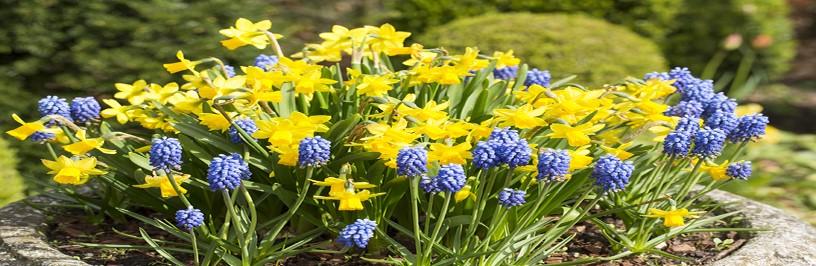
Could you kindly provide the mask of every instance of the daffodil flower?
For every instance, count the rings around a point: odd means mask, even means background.
[[[532,105],[526,104],[517,108],[497,109],[493,111],[494,114],[500,126],[514,126],[521,129],[529,129],[546,125],[546,121],[540,117],[547,110],[544,108],[534,108]]]
[[[667,210],[661,210],[653,208],[649,208],[649,213],[644,217],[659,218],[663,219],[663,225],[667,227],[677,227],[685,225],[684,218],[697,218],[701,212],[690,212],[687,208],[676,209],[675,207],[671,207],[671,209]]]
[[[17,114],[12,114],[12,118],[21,125],[14,129],[7,131],[6,133],[20,140],[25,140],[31,135],[38,131],[45,129],[44,123],[40,120],[32,122],[26,122],[20,118]]]
[[[101,111],[101,115],[105,118],[115,117],[118,123],[123,124],[127,123],[131,119],[127,114],[128,110],[130,110],[130,106],[123,106],[113,99],[103,99],[102,101],[110,107],[110,108]]]
[[[376,187],[376,186],[367,182],[350,182],[346,179],[333,177],[326,177],[323,181],[313,180],[309,180],[318,186],[330,186],[329,196],[333,196],[338,195],[346,190],[347,186],[351,186],[356,189],[363,189],[372,188]]]
[[[472,145],[468,142],[464,142],[456,145],[451,145],[440,143],[434,143],[430,145],[430,150],[428,153],[428,161],[438,161],[440,165],[451,164],[465,164],[467,159],[473,158],[470,150]]]
[[[707,172],[711,177],[715,181],[721,181],[728,180],[731,178],[726,174],[729,163],[728,159],[720,164],[717,164],[706,162],[701,166],[701,170]]]
[[[626,160],[632,157],[634,155],[631,153],[626,151],[626,147],[627,148],[633,144],[630,141],[629,143],[625,143],[620,145],[617,147],[611,147],[603,145],[601,145],[601,148],[607,153],[613,155],[617,157],[621,160]]]
[[[207,113],[201,113],[197,115],[201,125],[207,126],[210,131],[219,131],[223,132],[229,129],[231,126],[230,122],[221,114]]]
[[[357,87],[357,95],[365,95],[373,97],[377,96],[381,96],[385,94],[390,90],[393,89],[392,84],[396,83],[400,80],[393,79],[387,75],[364,75],[361,83]]]
[[[229,39],[220,41],[222,45],[230,50],[233,50],[246,45],[251,45],[259,49],[264,49],[270,42],[265,32],[271,28],[271,24],[270,20],[265,20],[254,23],[247,19],[243,18],[239,18],[236,22],[234,27],[220,30],[219,33],[229,38]],[[277,40],[284,36],[277,34],[272,34]]]
[[[116,89],[120,92],[115,93],[114,97],[118,99],[126,99],[130,104],[134,105],[138,105],[143,103],[145,99],[145,95],[148,84],[145,80],[138,80],[132,84],[118,83],[115,84]]]
[[[80,185],[86,183],[91,176],[100,175],[107,173],[102,170],[96,169],[97,161],[95,157],[90,157],[78,159],[72,159],[65,156],[61,156],[54,161],[46,160],[42,160],[42,163],[51,171],[47,172],[54,175],[53,180],[60,184]]]
[[[518,65],[520,63],[520,59],[516,58],[513,54],[513,50],[508,50],[507,52],[503,52],[499,51],[494,52],[493,56],[496,60],[496,69],[499,69],[507,67],[514,66]]]
[[[464,201],[464,200],[469,198],[473,201],[476,201],[476,194],[471,191],[471,187],[470,185],[466,185],[459,191],[454,194],[454,198],[457,203]]]
[[[78,130],[75,135],[78,140],[77,142],[63,146],[63,149],[75,155],[79,155],[84,154],[95,149],[103,153],[108,154],[115,154],[117,151],[109,149],[101,148],[104,143],[104,139],[100,137],[101,138],[86,138],[86,130]]]
[[[183,71],[188,70],[194,71],[194,67],[200,62],[198,61],[191,61],[185,58],[183,53],[180,49],[176,54],[176,56],[179,62],[163,64],[163,67],[171,74]]]
[[[604,128],[604,124],[593,124],[589,122],[574,127],[566,124],[553,124],[549,127],[553,132],[546,136],[553,138],[566,138],[570,146],[577,147],[585,145],[590,143],[590,135],[594,135],[598,131]]]
[[[145,184],[134,185],[134,187],[141,188],[160,188],[161,196],[164,198],[168,198],[172,197],[179,196],[175,190],[170,180],[166,174],[164,175],[145,176]],[[174,175],[173,178],[178,186],[179,190],[182,194],[186,194],[187,190],[181,186],[182,183],[190,179],[190,175],[186,174],[181,175]]]

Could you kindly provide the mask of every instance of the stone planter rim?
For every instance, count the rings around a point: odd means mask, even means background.
[[[728,203],[726,210],[741,210],[747,224],[750,228],[767,229],[753,234],[741,247],[722,259],[709,263],[709,265],[723,266],[728,265],[816,265],[816,228],[774,207],[723,191],[713,191],[706,196],[718,202]],[[32,207],[23,202],[17,202],[0,209],[0,265],[89,265],[50,246],[45,238],[46,218],[43,212]],[[31,203],[42,204],[54,203],[54,200],[39,195],[28,199]]]

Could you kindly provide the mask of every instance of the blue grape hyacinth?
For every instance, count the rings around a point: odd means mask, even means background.
[[[750,140],[759,138],[765,135],[767,125],[769,122],[769,118],[761,114],[755,114],[753,115],[749,115],[743,116],[738,118],[737,122],[737,126],[729,133],[728,138],[733,142],[745,142]]]
[[[676,105],[672,106],[666,111],[664,113],[665,115],[669,116],[686,117],[684,116],[695,117],[700,117],[703,112],[703,104],[699,102],[695,101],[679,101]]]
[[[278,56],[261,54],[256,57],[254,61],[254,65],[262,69],[267,70],[274,66],[279,62],[279,58],[277,57]]]
[[[419,186],[427,193],[436,193],[441,192],[441,190],[438,186],[436,180],[436,178],[431,178],[427,176],[423,175],[420,180]]]
[[[72,119],[77,122],[82,123],[86,123],[96,119],[100,118],[101,107],[98,102],[94,97],[78,97],[73,99],[70,105],[70,111]]]
[[[499,152],[499,158],[501,162],[507,164],[509,167],[514,168],[521,166],[528,165],[532,158],[532,150],[529,146],[528,142],[524,139],[520,139],[516,142],[511,144],[507,144],[502,146],[503,149]]]
[[[689,101],[706,102],[714,95],[713,82],[712,80],[705,80],[695,79],[693,82],[686,84],[683,88],[677,87],[681,94],[681,101]]]
[[[462,189],[465,185],[466,181],[466,176],[464,170],[462,166],[458,164],[448,164],[441,166],[436,177],[434,177],[434,181],[436,186],[440,191],[451,192],[457,192]]]
[[[724,93],[720,92],[713,95],[705,101],[703,116],[707,118],[714,114],[718,112],[732,113],[736,110],[737,104],[736,100],[727,97]]]
[[[718,111],[708,117],[705,121],[705,126],[711,128],[715,128],[723,130],[726,134],[730,133],[733,129],[737,127],[738,123],[738,120],[736,116],[733,112]]]
[[[204,221],[204,216],[202,212],[198,209],[192,208],[194,207],[189,207],[189,208],[176,211],[175,217],[176,223],[178,227],[187,230],[191,230],[198,227],[202,225]]]
[[[299,143],[298,150],[298,163],[300,167],[316,167],[324,165],[329,161],[331,153],[331,142],[319,136],[317,136],[310,138],[305,138]]]
[[[36,131],[31,135],[29,139],[34,142],[39,142],[39,143],[54,140],[56,135],[53,133],[45,131]]]
[[[402,176],[415,177],[420,176],[427,173],[427,151],[420,147],[406,147],[399,150],[396,158],[397,168],[397,174]]]
[[[550,84],[551,78],[549,71],[545,70],[540,70],[536,68],[532,68],[534,69],[528,70],[524,84],[526,86],[530,86],[536,84],[547,88]]]
[[[751,176],[752,172],[752,165],[750,161],[740,161],[742,162],[737,162],[729,164],[726,170],[726,175],[735,179],[743,180],[747,180]]]
[[[64,98],[60,98],[56,96],[46,96],[38,101],[38,110],[40,115],[44,117],[50,115],[58,115],[72,121],[69,104]],[[52,125],[55,123],[53,121],[49,121],[48,125]]]
[[[647,81],[652,79],[669,80],[671,79],[670,75],[666,72],[651,72],[644,75],[643,80]]]
[[[672,84],[681,92],[685,89],[690,85],[698,82],[698,79],[694,77],[691,73],[688,68],[684,67],[675,67],[668,72],[668,79],[672,79],[676,81]]]
[[[498,166],[500,164],[500,160],[497,156],[496,152],[490,144],[490,143],[483,141],[479,141],[476,145],[472,152],[472,161],[474,165],[478,168],[483,169],[487,169]]]
[[[596,180],[595,184],[601,188],[605,192],[622,190],[629,183],[629,179],[634,169],[632,162],[625,162],[612,155],[603,155],[596,163],[591,176]]]
[[[239,132],[235,127],[236,125],[246,132],[250,136],[258,130],[258,128],[253,120],[249,119],[239,119],[234,121],[234,125],[230,126],[228,132],[231,142],[236,143],[242,143],[242,139]]]
[[[690,154],[703,158],[717,157],[722,150],[726,137],[726,135],[724,131],[720,129],[705,128],[700,130],[695,134],[693,142],[695,144]]]
[[[664,153],[671,156],[684,157],[688,155],[692,144],[692,137],[688,132],[680,131],[675,130],[667,135],[665,139],[664,138],[663,149]]]
[[[538,158],[538,163],[537,167],[538,171],[537,180],[559,181],[563,179],[568,174],[571,158],[567,150],[543,149],[545,150],[540,151]]]
[[[525,195],[526,197],[526,192],[522,190],[516,190],[509,188],[503,188],[498,194],[498,200],[499,204],[506,208],[509,208],[521,205],[526,203]]]
[[[519,134],[517,130],[511,129],[508,127],[500,128],[502,127],[498,127],[493,129],[487,141],[503,144],[509,144],[517,142],[521,139]]]
[[[518,66],[509,66],[511,67],[506,67],[498,69],[494,69],[493,74],[496,79],[507,80],[511,80],[516,78],[518,70]]]
[[[685,116],[680,119],[675,127],[675,131],[679,131],[687,133],[692,136],[700,129],[700,119],[696,117]]]
[[[251,178],[251,173],[249,169],[249,166],[239,154],[235,153],[228,154],[221,154],[212,159],[207,172],[207,177],[211,191],[231,190],[236,188],[240,185],[242,180]]]
[[[229,65],[224,65],[224,69],[226,73],[227,77],[227,78],[231,78],[235,76],[236,74],[235,69],[233,66]]]
[[[149,153],[149,161],[150,165],[157,169],[168,171],[172,169],[180,169],[182,161],[182,147],[178,139],[165,137],[153,139],[152,142]]]
[[[339,233],[337,240],[337,242],[346,247],[352,247],[365,248],[370,240],[373,236],[377,226],[376,222],[368,219],[357,219],[355,222],[344,227]]]

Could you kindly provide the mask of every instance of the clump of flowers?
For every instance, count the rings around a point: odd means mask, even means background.
[[[573,238],[566,234],[579,222],[596,223],[622,255],[657,252],[656,244],[734,214],[726,213],[709,220],[711,207],[696,201],[704,194],[727,183],[751,177],[751,162],[728,163],[741,155],[747,142],[763,137],[768,118],[760,114],[736,115],[737,102],[713,90],[713,81],[697,79],[687,68],[676,68],[600,88],[585,88],[572,84],[570,74],[530,68],[510,50],[485,53],[474,47],[452,52],[405,41],[411,35],[388,24],[350,28],[335,26],[294,54],[285,54],[278,42],[282,37],[271,22],[238,19],[234,25],[220,31],[226,50],[262,48],[253,62],[227,62],[213,57],[189,58],[180,50],[162,66],[181,83],[152,83],[142,79],[113,84],[113,99],[82,97],[69,101],[52,95],[38,101],[38,117],[12,116],[20,125],[6,133],[18,139],[44,144],[52,154],[43,163],[60,191],[73,191],[87,184],[100,195],[75,199],[115,217],[126,215],[162,229],[177,239],[156,242],[143,231],[141,236],[169,261],[176,262],[178,253],[192,254],[196,265],[273,265],[301,252],[343,252],[353,249],[392,264],[496,264],[521,265],[538,264]],[[595,212],[625,221],[626,231],[610,228]],[[175,224],[165,221],[175,214]]]

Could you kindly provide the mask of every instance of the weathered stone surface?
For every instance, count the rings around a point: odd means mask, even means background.
[[[776,208],[725,192],[715,191],[707,195],[712,199],[723,202],[732,202],[731,209],[742,210],[748,224],[751,228],[768,229],[768,231],[758,232],[741,247],[728,256],[710,264],[714,266],[751,265],[773,266],[778,265],[792,266],[799,265],[816,265],[816,229]],[[62,253],[47,244],[43,233],[46,219],[42,212],[21,202],[17,202],[0,209],[0,266],[13,265],[42,265],[52,266],[63,265],[76,266],[88,264]],[[33,197],[28,201],[46,205],[54,202],[42,197]]]
[[[749,227],[760,229],[768,229],[768,231],[758,232],[741,247],[723,259],[713,262],[712,266],[753,265],[771,266],[782,265],[788,266],[801,265],[816,265],[816,229],[777,208],[722,191],[713,191],[707,195],[714,200],[725,202],[733,202],[731,210],[741,210]]]
[[[70,266],[89,265],[77,259],[64,254],[49,245],[45,239],[43,232],[46,226],[46,217],[41,211],[27,205],[23,202],[17,202],[0,209],[0,265],[15,265]],[[47,205],[54,202],[42,197],[31,197],[28,202],[40,205]]]

